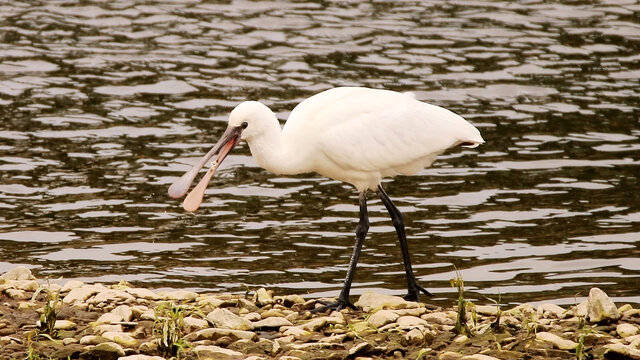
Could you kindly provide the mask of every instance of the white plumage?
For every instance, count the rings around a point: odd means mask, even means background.
[[[474,147],[484,142],[478,130],[461,117],[446,109],[418,101],[413,94],[357,87],[338,87],[315,95],[303,101],[294,108],[282,130],[275,115],[267,106],[255,101],[247,101],[240,104],[231,112],[227,128],[216,145],[196,165],[169,188],[169,195],[174,198],[182,197],[188,190],[199,170],[218,152],[218,157],[199,183],[182,203],[186,211],[195,211],[202,201],[207,185],[220,163],[240,140],[247,141],[253,156],[261,167],[277,174],[292,174],[315,172],[327,177],[353,184],[359,191],[360,218],[356,231],[356,241],[344,285],[337,301],[321,308],[340,309],[346,307],[356,308],[349,300],[350,289],[360,252],[369,227],[366,191],[375,191],[390,214],[399,239],[407,280],[407,299],[417,301],[421,292],[430,295],[428,291],[418,285],[412,269],[402,216],[380,184],[382,178],[400,174],[413,175],[434,162],[437,155],[452,147],[460,145]]]

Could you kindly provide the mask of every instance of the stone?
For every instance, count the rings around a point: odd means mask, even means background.
[[[575,349],[578,345],[576,342],[566,339],[554,334],[547,332],[538,332],[536,335],[536,340],[538,340],[552,345],[556,348],[563,350],[571,350]]]
[[[125,291],[133,296],[138,299],[157,300],[161,298],[159,295],[152,291],[148,289],[140,288],[128,288],[123,291]]]
[[[537,313],[539,317],[545,318],[549,318],[551,317],[561,319],[565,317],[566,313],[565,309],[555,304],[549,303],[541,304],[537,307]]]
[[[367,321],[369,325],[375,328],[379,328],[389,323],[396,321],[400,316],[394,312],[390,310],[379,310],[368,318]]]
[[[133,311],[132,310],[129,306],[125,305],[120,305],[109,312],[111,313],[121,317],[122,321],[127,322],[131,321],[133,315]]]
[[[103,290],[104,288],[93,285],[87,285],[80,287],[71,289],[69,292],[62,300],[63,303],[69,304],[73,305],[78,303],[82,303],[86,300],[91,296]]]
[[[478,305],[474,307],[477,314],[488,316],[496,316],[498,312],[498,307],[494,305],[495,306],[489,305]]]
[[[576,316],[584,318],[586,318],[588,314],[588,300],[585,300],[576,306],[575,312]]]
[[[424,336],[423,332],[416,328],[410,330],[404,337],[408,344],[415,345],[419,346],[423,344],[425,340],[425,336]]]
[[[262,319],[262,317],[259,313],[255,312],[251,312],[243,316],[242,317],[250,321],[254,322],[258,321]],[[281,316],[284,317],[284,316],[285,315]]]
[[[306,330],[312,332],[316,331],[322,328],[327,324],[327,320],[323,317],[324,318],[317,318],[299,326],[301,329]]]
[[[443,325],[455,325],[456,321],[456,320],[447,315],[447,313],[441,312],[434,312],[432,313],[428,313],[421,316],[421,318],[429,323],[431,323]]]
[[[11,299],[18,300],[25,300],[30,298],[30,294],[29,296],[24,290],[14,289],[13,289],[9,288],[11,289],[7,289],[4,291]]]
[[[460,353],[449,351],[447,351],[442,353],[438,356],[438,360],[456,360],[461,359],[464,355]]]
[[[105,342],[109,341],[101,336],[91,335],[87,335],[85,336],[84,336],[79,340],[79,344],[84,345],[96,345]]]
[[[467,355],[462,357],[462,360],[501,360],[495,357],[482,354],[474,354],[472,355]]]
[[[354,305],[366,312],[370,312],[375,309],[401,309],[413,307],[418,307],[418,303],[409,302],[398,296],[379,294],[367,291],[361,295],[357,302]]]
[[[210,324],[205,320],[201,319],[191,316],[190,316],[183,318],[185,330],[189,333],[203,329],[207,328]]]
[[[65,293],[71,291],[72,289],[79,288],[85,285],[85,283],[81,281],[77,280],[69,280],[64,284],[60,290],[61,293]]]
[[[122,346],[116,343],[112,342],[105,342],[94,346],[87,351],[91,355],[103,360],[112,359],[116,359],[114,358],[125,356],[126,354]]]
[[[400,316],[396,321],[401,329],[407,329],[417,327],[427,327],[428,325],[427,321],[415,316]]]
[[[97,325],[104,324],[108,324],[122,322],[123,320],[122,316],[111,312],[101,315],[93,324]]]
[[[198,359],[227,360],[235,360],[244,358],[244,355],[242,353],[233,350],[211,345],[199,345],[194,348],[194,351],[198,357]]]
[[[291,336],[297,340],[304,341],[308,340],[313,334],[312,333],[312,332],[306,330],[299,327],[294,326],[287,329],[283,332],[284,337],[285,336]]]
[[[131,295],[125,291],[116,289],[105,289],[96,294],[93,298],[86,301],[91,304],[105,303],[122,302],[135,300],[135,298]]]
[[[119,359],[117,360],[165,360],[165,358],[164,357],[156,356],[144,355],[138,354],[140,355],[131,355],[117,358]]]
[[[400,316],[415,316],[419,317],[426,313],[426,308],[422,307],[418,307],[420,308],[411,308],[403,309],[389,310]]]
[[[101,336],[116,343],[122,345],[126,347],[134,347],[138,345],[138,341],[128,334],[123,332],[104,332]]]
[[[621,315],[616,306],[607,295],[607,294],[598,288],[592,288],[589,293],[588,302],[588,313],[589,321],[593,323],[597,323],[609,321],[613,321],[619,319]]]
[[[625,338],[636,335],[639,331],[638,327],[635,326],[631,324],[625,323],[617,325],[616,330],[616,331],[620,337]]]
[[[249,321],[235,314],[227,309],[223,308],[217,308],[210,312],[207,316],[207,320],[214,324],[216,327],[221,328],[239,330],[253,330],[253,324]]]
[[[190,291],[182,290],[176,290],[178,291],[166,292],[158,294],[160,296],[166,300],[183,301],[195,301],[198,296],[198,294],[194,292]]]
[[[640,349],[635,348],[630,346],[619,343],[604,345],[607,349],[605,352],[605,358],[624,359],[640,360]]]
[[[30,291],[32,292],[37,290],[40,286],[38,282],[35,280],[7,280],[7,284],[11,286],[11,287],[19,290]]]
[[[109,325],[111,324],[103,324],[94,326],[93,325],[93,329],[95,333],[101,334],[105,332],[122,332],[123,330],[121,325],[119,324]]]
[[[347,335],[345,334],[337,334],[326,337],[325,337],[319,340],[319,342],[330,343],[341,343],[345,341],[347,337]]]
[[[7,280],[35,280],[36,278],[34,277],[29,269],[23,266],[18,266],[6,272],[0,276],[0,282],[3,282]]]
[[[69,330],[74,328],[78,325],[77,324],[71,321],[67,320],[56,320],[54,325],[54,329],[59,330]]]
[[[357,344],[350,349],[349,349],[348,354],[350,357],[366,354],[375,348],[370,343],[366,342],[362,342]]]
[[[293,324],[288,320],[284,318],[278,317],[270,317],[253,323],[253,329],[260,329],[279,328],[283,326],[293,326]]]
[[[205,339],[208,340],[216,340],[220,338],[225,336],[229,337],[234,341],[244,339],[253,340],[257,340],[258,337],[256,333],[249,331],[227,329],[213,328],[209,328],[197,331],[186,336],[187,341],[196,341]]]
[[[261,288],[256,291],[256,298],[255,302],[258,307],[262,307],[268,305],[274,304],[276,302],[275,301],[270,293],[264,288]]]

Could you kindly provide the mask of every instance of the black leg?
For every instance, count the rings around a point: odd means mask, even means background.
[[[432,297],[430,292],[418,285],[414,274],[412,268],[405,231],[402,215],[398,208],[393,203],[380,184],[378,187],[377,193],[390,215],[399,239],[407,279],[408,293],[403,297],[407,300],[412,301],[419,301],[420,292]]]
[[[313,312],[322,312],[328,309],[335,310],[340,310],[347,307],[354,309],[358,308],[349,301],[349,295],[357,263],[360,255],[364,240],[369,228],[369,222],[367,209],[366,190],[359,194],[359,201],[360,213],[359,222],[356,228],[356,239],[348,270],[345,281],[337,302],[327,304],[319,308],[314,309]]]

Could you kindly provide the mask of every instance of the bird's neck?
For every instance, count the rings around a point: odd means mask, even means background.
[[[283,135],[279,125],[276,121],[272,126],[265,128],[263,133],[247,141],[252,154],[257,163],[265,169],[276,174],[289,175],[310,172],[309,165],[304,157],[304,151],[299,151],[302,149],[296,149],[288,143]]]

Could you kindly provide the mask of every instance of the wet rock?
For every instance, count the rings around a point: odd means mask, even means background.
[[[275,303],[275,301],[270,293],[264,288],[261,288],[256,291],[256,305],[260,307],[273,304]]]
[[[207,320],[214,324],[216,327],[221,328],[239,330],[253,330],[253,324],[249,321],[241,317],[226,309],[222,308],[215,309],[207,315]]]
[[[620,313],[615,305],[607,295],[607,294],[598,288],[592,288],[589,293],[588,302],[588,313],[589,321],[593,323],[597,323],[616,320],[620,318]]]
[[[18,266],[18,267],[11,269],[0,276],[0,283],[1,283],[7,280],[36,280],[29,269],[23,266]]]
[[[92,347],[86,351],[87,354],[96,358],[103,360],[117,359],[119,357],[125,356],[126,354],[122,346],[116,343],[112,342],[105,342]]]
[[[197,355],[199,359],[226,360],[235,360],[240,359],[245,356],[240,352],[216,346],[199,345],[194,348],[194,351]]]
[[[116,343],[122,345],[126,347],[135,347],[138,343],[138,341],[128,334],[123,332],[106,332],[102,334],[102,338],[103,337]]]
[[[186,332],[189,333],[203,329],[207,328],[209,324],[206,320],[201,319],[191,316],[189,316],[184,318],[184,324]]]
[[[375,328],[379,328],[389,323],[396,321],[400,316],[394,312],[390,310],[379,310],[367,319],[369,325]]]
[[[607,349],[604,354],[605,358],[612,359],[623,359],[640,360],[640,350],[636,348],[626,345],[619,343],[609,344],[605,346]]]
[[[620,337],[625,338],[636,335],[639,331],[638,327],[635,326],[631,324],[625,324],[620,324],[616,327],[616,331]]]
[[[538,332],[536,335],[536,340],[538,340],[552,345],[556,348],[563,350],[573,350],[579,345],[573,341],[566,339],[554,334],[547,332]]]
[[[276,317],[270,317],[265,319],[258,321],[254,323],[253,324],[254,329],[260,329],[279,328],[283,326],[293,326],[293,324],[288,320],[284,318]]]
[[[370,312],[375,309],[401,309],[414,307],[418,307],[418,304],[413,302],[409,302],[400,297],[396,296],[386,295],[382,294],[378,294],[371,292],[366,292],[361,295],[357,302],[354,305],[360,308],[366,312]]]
[[[58,330],[69,330],[74,328],[78,325],[77,324],[71,321],[67,320],[56,320],[54,326],[55,329]]]

